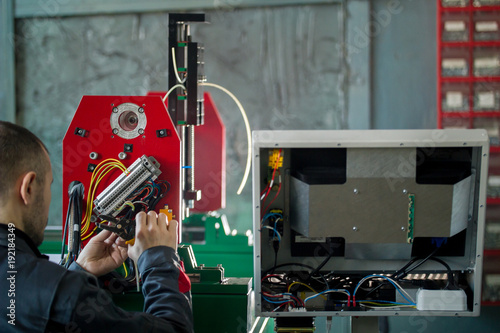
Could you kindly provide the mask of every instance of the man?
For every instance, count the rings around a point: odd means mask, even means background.
[[[69,270],[48,261],[36,248],[42,243],[44,229],[47,224],[49,206],[51,198],[52,169],[47,149],[37,137],[25,128],[0,120],[0,293],[0,306],[2,314],[0,321],[0,332],[193,332],[190,294],[185,282],[186,276],[181,270],[176,252],[177,242],[177,221],[168,222],[165,214],[158,215],[154,212],[137,214],[135,244],[125,247],[124,241],[108,231],[103,231],[93,238],[82,251],[76,263],[72,263]],[[128,313],[114,305],[109,295],[98,286],[96,277],[110,272],[120,266],[129,255],[136,263],[143,283],[143,293],[145,298],[144,313]]]

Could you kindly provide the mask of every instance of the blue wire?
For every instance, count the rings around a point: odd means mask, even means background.
[[[325,293],[330,292],[339,292],[343,293],[346,292],[350,297],[350,294],[348,290],[333,289],[329,289],[312,296],[306,298],[304,301],[305,302],[309,300],[319,296]]]
[[[273,228],[275,236],[281,241],[281,236],[280,236],[278,231],[277,230],[277,223],[283,216],[282,214],[278,213],[267,213],[263,218],[261,222],[261,227],[263,226],[265,221],[269,218],[271,217],[275,217],[278,219],[276,219],[274,228]]]
[[[276,213],[269,213],[267,214],[262,218],[261,225],[263,225],[265,221],[269,218],[274,216],[277,217],[282,218],[283,216],[282,214]]]
[[[410,300],[401,292],[399,287],[390,279],[387,277],[386,276],[373,274],[374,275],[369,275],[364,277],[362,280],[367,278],[374,277],[378,277],[383,278],[390,282],[396,289],[404,299],[408,301],[411,305],[416,305],[415,303]],[[360,283],[358,283],[354,291],[354,296],[356,292],[360,285]],[[365,282],[364,280],[363,283]]]
[[[289,300],[275,301],[271,300],[264,296],[262,296],[264,300],[270,303],[279,304],[287,303],[292,301],[293,300]]]
[[[263,227],[258,231],[262,232],[262,229],[265,227],[266,227],[266,229],[270,228],[269,229],[274,231],[275,236],[277,237],[279,242],[281,242],[281,236],[278,231],[274,228],[270,226],[261,226]]]
[[[281,241],[281,237],[276,229],[274,229],[275,234],[279,241],[280,243]]]

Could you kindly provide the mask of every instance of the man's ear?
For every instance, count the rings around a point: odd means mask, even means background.
[[[20,197],[22,201],[25,205],[27,205],[31,203],[34,197],[34,186],[36,177],[36,173],[32,171],[30,171],[22,176],[20,190]]]

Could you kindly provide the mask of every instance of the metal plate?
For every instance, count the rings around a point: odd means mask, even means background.
[[[124,139],[133,139],[144,133],[145,128],[147,124],[147,120],[144,109],[143,107],[132,103],[123,103],[111,109],[110,123],[113,133]]]

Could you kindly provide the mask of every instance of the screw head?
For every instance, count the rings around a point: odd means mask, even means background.
[[[113,107],[112,111],[115,113],[119,112],[118,111],[118,108],[117,107]]]
[[[403,191],[403,194],[406,194],[408,191],[405,189],[403,189],[402,193]]]
[[[401,230],[404,231],[407,229],[403,226],[402,228],[401,226]]]
[[[138,132],[141,136],[144,132],[144,129],[140,128],[138,131]]]
[[[358,231],[358,228],[355,226],[353,226],[352,230],[354,231]]]
[[[358,189],[354,189],[353,192],[354,194],[358,194],[359,190],[358,192]]]
[[[118,134],[119,130],[116,128],[113,129],[113,134]]]
[[[144,108],[140,107],[139,109],[138,107],[138,112],[140,113],[144,113]]]

